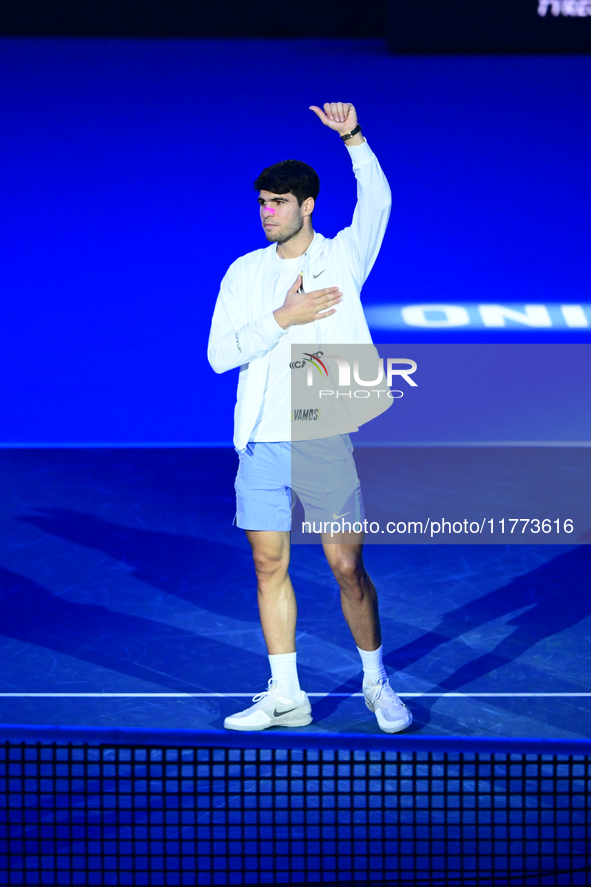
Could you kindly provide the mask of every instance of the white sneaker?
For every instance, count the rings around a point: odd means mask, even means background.
[[[412,714],[406,706],[390,687],[388,679],[379,679],[371,682],[364,682],[363,689],[366,705],[376,716],[378,724],[383,731],[389,733],[394,733],[402,731],[412,723]]]
[[[244,731],[260,731],[273,726],[296,727],[309,725],[312,721],[311,706],[308,698],[305,692],[301,691],[301,697],[299,701],[293,700],[283,695],[277,681],[271,678],[268,683],[268,689],[252,698],[254,705],[243,711],[227,717],[224,722],[225,729]]]

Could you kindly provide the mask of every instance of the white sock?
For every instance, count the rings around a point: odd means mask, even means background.
[[[362,660],[364,676],[364,683],[388,678],[382,660],[383,647],[381,645],[376,651],[365,651],[357,647],[359,653]]]
[[[271,669],[272,678],[278,681],[284,695],[293,700],[299,700],[301,695],[301,690],[298,677],[296,660],[297,652],[285,654],[270,654],[268,657]]]

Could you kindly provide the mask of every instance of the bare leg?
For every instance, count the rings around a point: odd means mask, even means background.
[[[246,535],[252,548],[253,556],[257,578],[257,598],[262,629],[269,655],[282,654],[295,652],[295,634],[297,615],[297,607],[294,591],[288,572],[290,553],[290,535],[288,531],[258,531],[246,530]]]
[[[360,649],[368,651],[377,650],[381,645],[381,633],[376,589],[364,566],[362,555],[363,544],[358,542],[351,544],[331,543],[322,541],[327,560],[340,587],[342,608],[345,619],[351,631],[356,644]]]

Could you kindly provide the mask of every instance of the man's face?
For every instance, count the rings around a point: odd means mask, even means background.
[[[304,216],[309,214],[307,204],[313,199],[307,198],[300,208],[297,199],[292,193],[278,194],[263,190],[259,193],[260,218],[267,240],[281,244],[292,238],[302,230],[304,222]]]

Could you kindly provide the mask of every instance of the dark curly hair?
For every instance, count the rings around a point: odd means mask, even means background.
[[[279,162],[265,169],[254,182],[254,189],[259,192],[265,190],[277,194],[292,193],[297,199],[300,207],[304,200],[309,197],[316,199],[320,189],[320,183],[318,175],[312,167],[302,161],[290,159]]]

